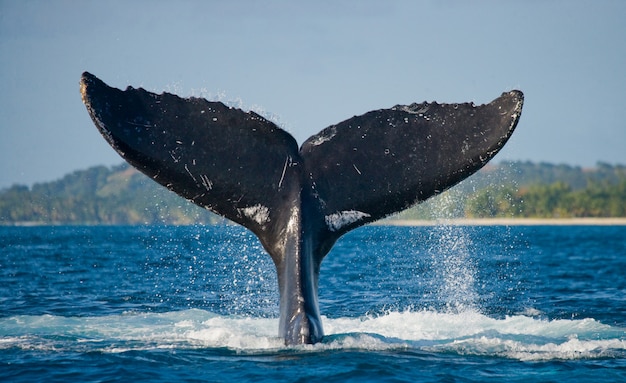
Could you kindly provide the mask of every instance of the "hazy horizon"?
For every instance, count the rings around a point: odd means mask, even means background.
[[[31,188],[36,184],[44,184],[61,180],[65,177],[75,172],[85,171],[86,170],[93,167],[104,166],[110,169],[118,166],[127,165],[134,171],[140,172],[139,170],[133,167],[121,158],[118,163],[104,164],[98,164],[87,166],[88,167],[74,169],[53,179],[36,181],[30,184],[20,183],[16,183],[4,186],[0,186],[0,191],[16,186],[26,186]],[[608,163],[600,161],[592,166],[582,166],[563,163],[554,163],[542,161],[520,160],[494,160],[487,163],[482,169],[488,169],[490,166],[495,167],[500,165],[505,162],[528,162],[539,165],[544,164],[555,166],[568,166],[574,168],[579,168],[584,171],[598,169],[598,165],[603,164],[607,164],[614,167],[626,167],[626,163]]]

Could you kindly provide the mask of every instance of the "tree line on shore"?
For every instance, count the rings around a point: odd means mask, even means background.
[[[626,217],[626,166],[600,163],[592,169],[543,163],[519,162],[503,162],[487,166],[473,176],[447,191],[392,218],[411,219],[465,218],[518,218]],[[18,184],[0,191],[0,225],[27,224],[212,224],[223,222],[222,218],[177,196],[127,165],[123,164],[111,168],[100,166],[74,172],[56,181],[36,184],[31,187]]]

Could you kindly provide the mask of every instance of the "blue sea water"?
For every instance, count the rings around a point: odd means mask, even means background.
[[[449,226],[415,227],[371,226],[358,229],[342,237],[321,265],[320,302],[326,336],[321,344],[286,347],[278,337],[277,281],[272,263],[252,234],[237,226],[139,227],[52,227],[0,227],[0,382],[75,382],[272,381],[391,381],[395,382],[554,381],[608,382],[626,381],[626,226]]]

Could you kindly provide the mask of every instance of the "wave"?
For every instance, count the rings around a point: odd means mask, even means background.
[[[626,329],[603,324],[593,318],[570,320],[547,320],[525,315],[517,315],[496,319],[474,311],[458,313],[444,313],[426,310],[422,311],[389,312],[383,315],[354,318],[322,318],[326,336],[321,344],[286,347],[277,335],[278,319],[272,318],[226,316],[197,309],[161,313],[144,313],[130,312],[118,315],[90,317],[67,317],[50,315],[30,316],[25,315],[0,318],[0,350],[13,349],[54,352],[90,352],[119,353],[131,351],[161,349],[217,349],[242,354],[285,352],[315,352],[339,350],[386,351],[407,351],[500,357],[521,360],[558,360],[626,357]]]

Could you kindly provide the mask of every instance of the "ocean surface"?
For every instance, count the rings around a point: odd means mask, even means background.
[[[511,382],[607,382],[626,381],[626,226],[450,226],[416,227],[367,226],[342,236],[321,266],[319,293],[326,336],[321,344],[286,347],[278,337],[278,295],[274,266],[253,235],[238,226],[138,227],[53,227],[0,227],[0,382],[143,382],[266,381],[341,382],[345,381],[440,382],[506,381]]]

